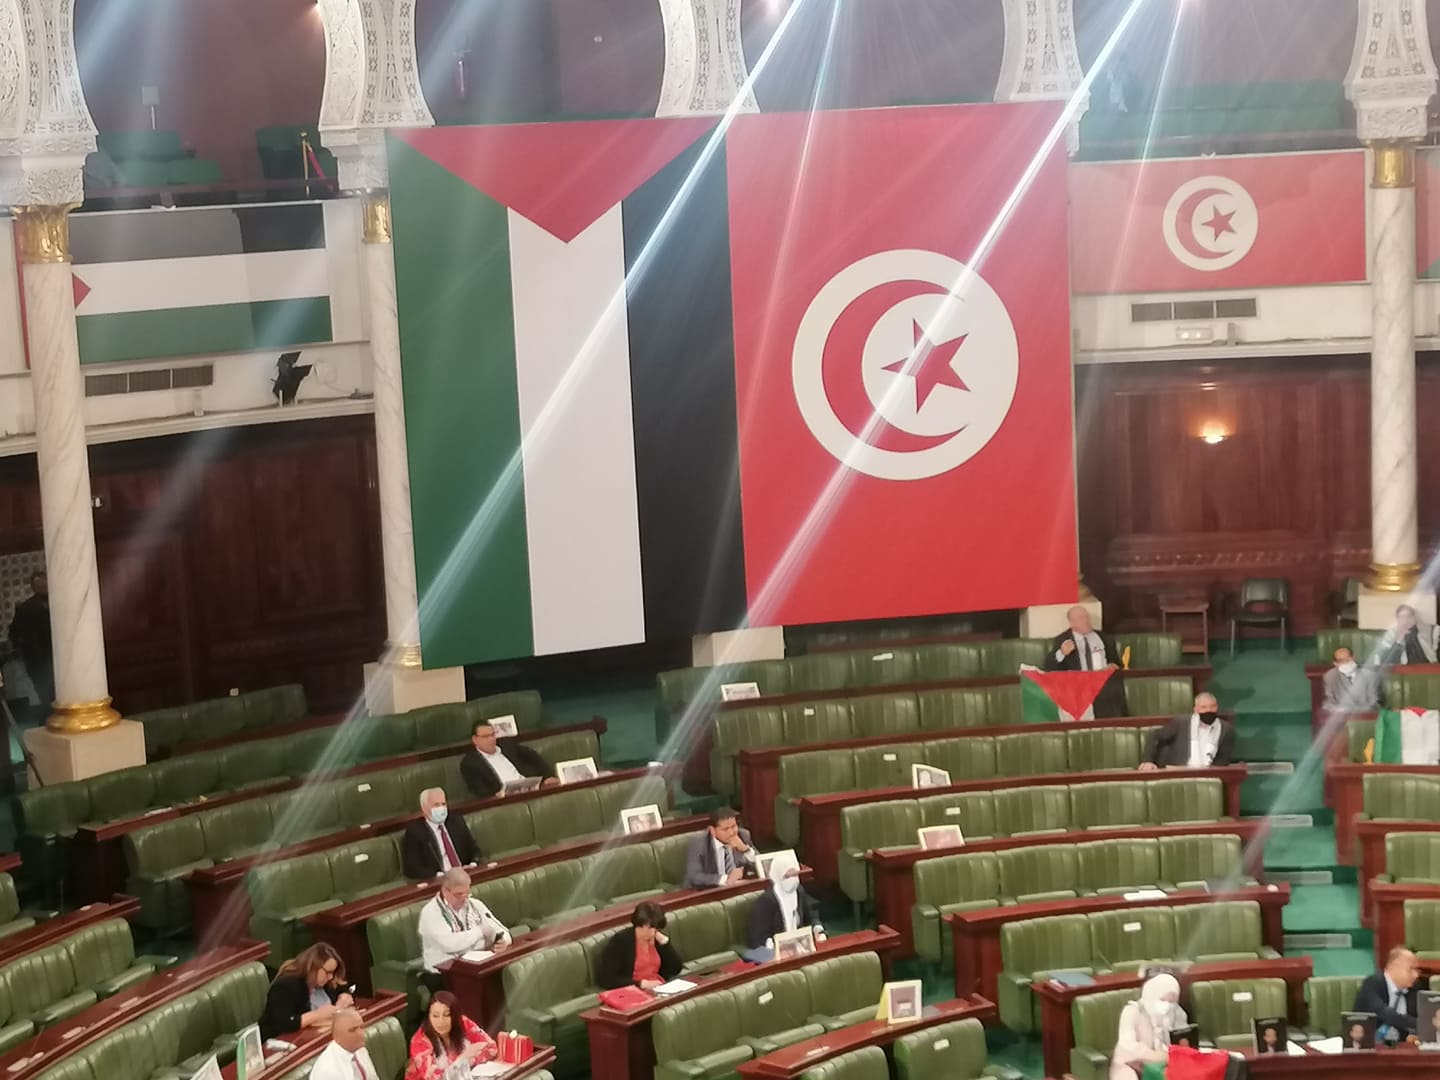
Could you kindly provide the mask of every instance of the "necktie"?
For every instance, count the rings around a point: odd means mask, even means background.
[[[1399,1012],[1403,1010],[1403,992],[1397,989],[1392,995],[1391,1008],[1394,1011]]]
[[[461,864],[446,827],[442,824],[438,828],[445,856],[450,861],[450,865],[458,868]]]
[[[735,869],[732,852],[730,848],[727,846],[722,849],[722,873],[727,876]]]
[[[357,1054],[352,1055],[352,1063],[356,1077],[360,1080],[370,1080],[370,1079]]]
[[[1088,638],[1082,638],[1080,642],[1079,650],[1081,654],[1081,668],[1089,671],[1091,662],[1089,652],[1090,647]]]

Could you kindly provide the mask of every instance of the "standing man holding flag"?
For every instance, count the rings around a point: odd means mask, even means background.
[[[1067,611],[1068,629],[1053,639],[1045,667],[1046,672],[1115,670],[1119,667],[1120,655],[1112,638],[1093,628],[1088,609],[1076,604]],[[1124,716],[1126,711],[1123,688],[1119,680],[1111,679],[1104,685],[1094,703],[1094,717],[1113,717]]]

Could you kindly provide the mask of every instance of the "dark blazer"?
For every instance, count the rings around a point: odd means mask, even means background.
[[[1378,1025],[1394,1027],[1405,1036],[1413,1035],[1416,1029],[1418,1006],[1418,984],[1405,992],[1405,1003],[1407,1012],[1403,1015],[1391,1009],[1387,985],[1383,972],[1366,977],[1358,989],[1352,1011],[1372,1013],[1376,1016]]]
[[[598,966],[597,981],[601,989],[615,989],[626,986],[636,985],[633,975],[636,956],[636,939],[634,926],[621,930],[608,940],[602,952]],[[657,939],[656,948],[660,958],[660,978],[666,982],[680,975],[683,964],[680,955],[670,943],[661,944]]]
[[[720,873],[717,865],[713,838],[707,828],[691,838],[687,845],[686,870],[682,888],[689,889],[715,888],[722,884],[719,880]],[[754,878],[759,875],[754,861],[743,863],[744,878]],[[742,827],[738,831],[739,837],[749,849],[754,850],[750,833]]]
[[[499,794],[503,786],[497,775],[481,753],[472,746],[463,756],[460,763],[461,773],[470,791],[478,798],[489,798]],[[553,778],[555,774],[553,767],[541,754],[515,739],[498,739],[498,748],[518,771],[525,777]]]
[[[410,823],[403,833],[400,846],[404,876],[414,880],[426,880],[438,875],[443,869],[442,854],[429,822],[424,819]],[[449,835],[456,854],[462,865],[481,861],[481,853],[469,829],[460,815],[448,815],[443,827]]]
[[[1183,767],[1188,764],[1190,753],[1190,715],[1173,719],[1149,735],[1142,760],[1163,767]],[[1222,726],[1216,753],[1211,764],[1216,767],[1231,764],[1233,759],[1234,739],[1234,724],[1222,717],[1214,721]]]
[[[756,900],[751,910],[747,948],[758,949],[765,946],[766,942],[785,931],[784,920],[779,901],[772,887],[761,894]],[[819,923],[819,909],[816,903],[802,887],[798,892],[800,921],[799,926],[813,926]]]
[[[1082,666],[1079,647],[1060,660],[1055,659],[1055,654],[1066,640],[1073,640],[1072,632],[1068,630],[1052,639],[1045,661],[1044,667],[1045,671],[1076,671],[1085,670]],[[1104,648],[1107,663],[1120,664],[1121,656],[1112,637],[1096,630]]]
[[[302,1015],[312,1010],[309,997],[309,991],[303,974],[278,976],[269,988],[259,1025],[264,1040],[300,1031]],[[328,988],[324,991],[333,1004],[340,992]]]

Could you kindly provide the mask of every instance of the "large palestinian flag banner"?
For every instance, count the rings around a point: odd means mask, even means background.
[[[605,647],[731,628],[1015,607],[1074,599],[1076,568],[1064,150],[1055,106],[1007,105],[740,116],[729,127],[711,118],[431,129],[399,133],[391,141],[391,188],[422,643],[430,666]]]

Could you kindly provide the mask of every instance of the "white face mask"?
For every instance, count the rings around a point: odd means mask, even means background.
[[[448,810],[446,806],[443,805],[431,807],[429,813],[430,820],[436,824],[442,824],[446,821],[448,814]]]
[[[1337,669],[1347,676],[1353,675],[1359,667],[1353,659],[1339,663]]]
[[[798,891],[800,883],[798,878],[794,877],[785,877],[776,882],[777,891],[785,895],[793,895]]]

